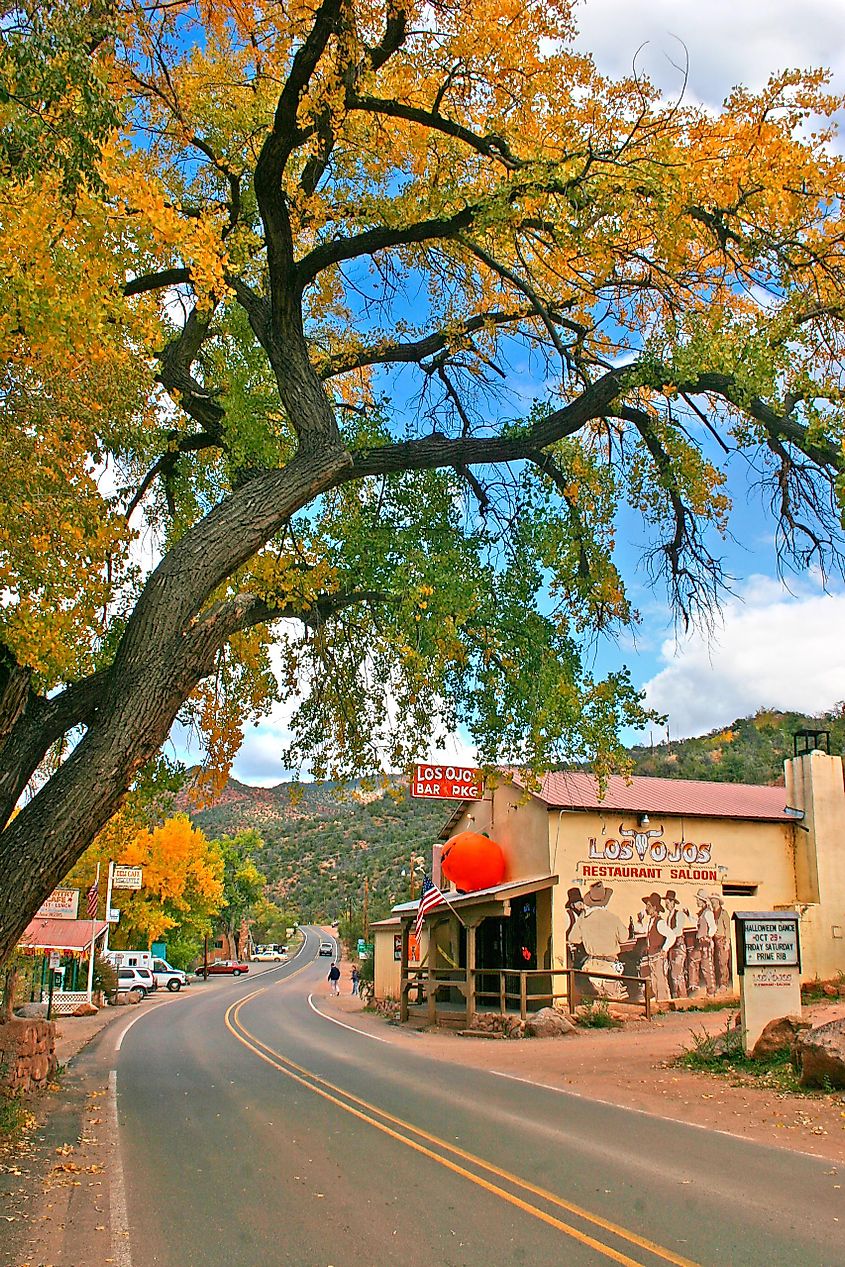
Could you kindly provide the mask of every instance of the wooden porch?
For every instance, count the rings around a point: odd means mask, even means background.
[[[624,985],[629,996],[624,999],[604,999],[588,987],[587,973],[576,969],[494,970],[489,968],[436,970],[424,965],[419,967],[404,967],[400,1000],[400,1020],[405,1023],[413,1017],[425,1018],[428,1024],[471,1029],[478,1013],[515,1014],[525,1021],[530,1012],[561,1003],[570,1014],[583,1002],[604,1001],[643,1009],[646,1019],[652,1017],[652,988],[649,980],[639,977],[590,972],[589,981],[603,980]]]

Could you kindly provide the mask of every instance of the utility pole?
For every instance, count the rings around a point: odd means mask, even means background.
[[[416,892],[415,877],[415,857],[412,852],[410,860],[410,900],[414,901]]]
[[[368,877],[364,876],[364,883],[363,910],[363,934],[365,943],[369,941],[368,932],[369,932],[368,921],[368,907],[369,885]]]

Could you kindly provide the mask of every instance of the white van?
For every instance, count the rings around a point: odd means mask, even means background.
[[[153,956],[149,950],[109,950],[104,957],[117,969],[128,968],[143,968],[151,971],[157,987],[165,987],[173,993],[189,983],[185,973],[172,967],[166,960]]]
[[[147,950],[109,950],[103,957],[117,968],[127,967],[140,967],[151,968],[153,955]]]

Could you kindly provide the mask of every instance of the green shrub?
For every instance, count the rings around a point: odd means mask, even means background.
[[[739,1062],[746,1062],[743,1043],[742,1028],[733,1026],[728,1019],[723,1032],[710,1035],[702,1028],[699,1032],[691,1031],[691,1041],[689,1046],[683,1049],[677,1061],[679,1065],[691,1069],[711,1071],[720,1071],[729,1065],[734,1066]]]
[[[117,970],[112,962],[97,954],[95,958],[92,985],[94,990],[101,991],[109,997],[117,988]]]
[[[623,1022],[610,1014],[607,1003],[602,1001],[595,1001],[583,1005],[576,1010],[576,1020],[579,1025],[588,1028],[622,1028]]]

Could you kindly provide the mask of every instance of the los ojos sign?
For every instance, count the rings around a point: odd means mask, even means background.
[[[483,775],[480,769],[455,765],[430,762],[432,763],[416,763],[413,768],[410,790],[411,797],[435,799],[480,800],[483,793]]]

